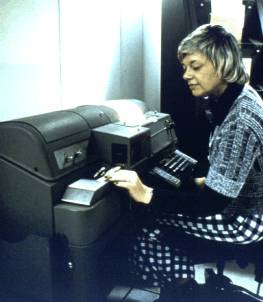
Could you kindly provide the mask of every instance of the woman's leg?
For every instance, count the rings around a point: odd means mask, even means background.
[[[133,243],[130,259],[129,258],[131,265],[133,274],[147,285],[161,287],[166,286],[169,284],[174,284],[181,279],[194,279],[194,266],[192,260],[182,251],[175,246],[172,239],[168,238],[165,233],[166,228],[155,226],[144,226],[137,235]]]
[[[257,215],[257,214],[245,217],[238,216],[234,219],[227,218],[220,214],[204,217],[195,217],[195,218],[181,214],[176,214],[155,219],[159,226],[168,226],[184,232],[189,235],[209,240],[221,242],[241,244],[249,244],[263,239],[263,215]]]
[[[245,244],[257,241],[262,239],[263,229],[263,221],[262,216],[256,215],[244,218],[239,216],[233,221],[230,222],[221,215],[217,215],[206,217],[200,217],[194,218],[179,214],[177,215],[165,215],[156,219],[156,223],[142,228],[137,235],[133,244],[130,260],[133,273],[142,281],[151,286],[167,287],[172,286],[182,280],[194,279],[194,262],[190,255],[195,253],[195,243],[222,242],[240,244]]]

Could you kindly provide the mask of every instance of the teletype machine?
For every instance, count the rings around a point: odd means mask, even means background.
[[[89,301],[99,301],[98,295],[104,295],[101,268],[105,262],[105,249],[117,235],[125,211],[122,207],[121,196],[115,187],[101,178],[94,179],[95,172],[118,165],[133,169],[143,169],[176,186],[180,184],[180,175],[195,164],[194,160],[176,150],[176,138],[173,122],[168,114],[149,111],[143,113],[144,121],[139,125],[130,125],[121,121],[116,110],[104,105],[88,105],[69,110],[64,110],[0,123],[0,212],[1,218],[0,263],[0,292],[6,291],[29,297],[38,301],[72,301],[76,302]]]

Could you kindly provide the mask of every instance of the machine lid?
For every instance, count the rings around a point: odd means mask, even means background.
[[[74,112],[80,115],[84,119],[91,129],[110,123],[118,121],[118,116],[117,112],[113,109],[105,106],[99,105],[83,105],[70,110],[72,112]]]
[[[91,131],[84,119],[79,115],[74,112],[70,111],[58,111],[24,118],[14,121],[20,123],[24,123],[31,126],[37,130],[41,134],[47,144],[60,139],[85,131],[87,132],[87,137],[89,137]]]

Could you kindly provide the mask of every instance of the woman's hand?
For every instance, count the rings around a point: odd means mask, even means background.
[[[107,180],[119,187],[127,189],[130,195],[135,201],[147,204],[151,203],[150,202],[152,197],[152,193],[153,189],[143,184],[137,173],[135,171],[120,169],[119,167],[115,167],[107,172],[104,177]]]
[[[204,187],[206,178],[204,177],[200,177],[198,178],[194,178],[194,182],[200,189],[204,189],[202,188]]]

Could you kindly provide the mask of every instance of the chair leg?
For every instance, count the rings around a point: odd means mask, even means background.
[[[261,283],[258,283],[256,295],[257,294],[259,297],[260,293]]]
[[[217,270],[217,274],[220,276],[222,276],[224,271],[225,265],[225,261],[223,260],[218,260],[216,264]]]

